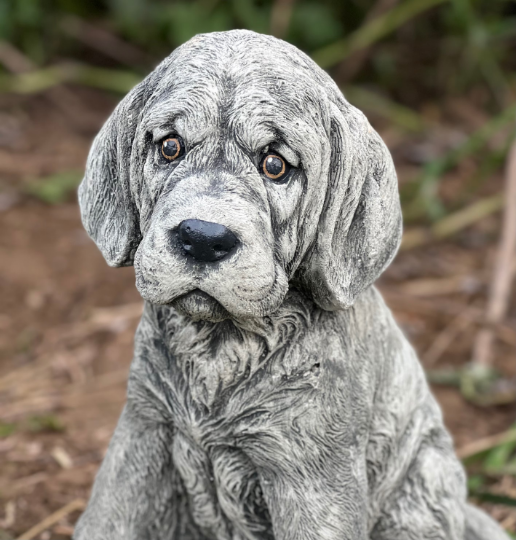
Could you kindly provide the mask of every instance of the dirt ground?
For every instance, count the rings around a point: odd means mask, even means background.
[[[117,100],[109,95],[73,88],[73,107],[61,105],[50,93],[36,97],[4,96],[0,97],[0,345],[0,540],[15,538],[77,498],[76,509],[32,536],[44,540],[69,538],[124,403],[126,378],[131,357],[133,336],[141,309],[132,268],[110,269],[82,228],[75,199],[53,206],[25,194],[28,181],[63,171],[82,169],[91,139]],[[379,284],[400,325],[416,348],[426,368],[463,365],[470,359],[472,342],[479,326],[474,322],[457,325],[458,318],[468,309],[483,309],[499,227],[499,216],[487,218],[449,241],[400,253]],[[433,387],[458,449],[471,442],[508,429],[516,420],[514,405],[483,408],[467,403],[455,387]],[[497,340],[495,366],[509,377],[516,377],[515,344],[508,335]],[[516,514],[506,507],[487,505],[487,509],[508,528],[516,531]],[[401,177],[410,172],[410,166],[405,162],[398,143],[392,145]],[[507,325],[515,328],[516,302],[514,297]],[[516,482],[506,477],[505,490],[514,496]],[[494,192],[501,187],[501,178],[494,177],[489,188]],[[454,190],[454,180],[451,176],[446,189]],[[444,350],[436,350],[435,341],[444,343]]]

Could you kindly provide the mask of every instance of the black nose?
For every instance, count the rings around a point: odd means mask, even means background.
[[[179,226],[179,240],[184,251],[199,261],[208,262],[212,262],[217,261],[227,256],[235,246],[237,242],[236,236],[225,226],[215,223],[194,219],[189,219],[181,222]]]

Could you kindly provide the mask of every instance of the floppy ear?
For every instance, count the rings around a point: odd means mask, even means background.
[[[139,215],[131,193],[130,178],[130,169],[132,146],[147,87],[145,80],[132,90],[117,107],[94,140],[88,157],[84,179],[79,188],[79,202],[83,224],[89,236],[94,240],[109,265],[115,267],[132,265],[136,249],[141,239],[139,227]]]
[[[331,310],[346,308],[352,305],[360,293],[372,284],[392,260],[400,244],[402,229],[402,219],[396,174],[390,153],[380,137],[371,127],[363,114],[349,104],[341,97],[338,105],[331,103],[332,116],[331,133],[331,158],[327,193],[317,232],[315,243],[306,260],[300,273],[301,280],[311,293],[315,302],[324,309]]]

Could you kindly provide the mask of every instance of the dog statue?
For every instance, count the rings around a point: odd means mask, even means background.
[[[94,485],[91,500],[76,529],[75,540],[500,540],[509,538],[487,515],[467,504],[465,477],[418,359],[372,284],[391,261],[400,242],[402,223],[394,166],[386,146],[362,113],[348,103],[330,77],[295,47],[272,37],[239,30],[197,36],[176,50],[120,103],[93,143],[79,197],[83,223],[110,266],[135,266],[137,288],[146,302],[136,337],[126,404]]]

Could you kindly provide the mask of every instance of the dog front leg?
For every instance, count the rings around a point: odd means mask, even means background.
[[[260,472],[262,491],[270,513],[275,540],[367,540],[365,492],[366,482],[360,482],[366,476],[360,471],[356,471],[348,464],[346,473],[341,470],[337,472],[326,469],[314,460],[304,466],[297,462],[291,462],[287,468],[283,465]]]
[[[416,457],[402,480],[398,481],[395,490],[387,497],[381,514],[371,533],[371,540],[419,540],[423,539],[442,540],[464,540],[464,514],[467,507],[465,503],[466,498],[464,472],[460,464],[454,455],[448,440],[441,433],[441,439],[435,434],[431,444],[423,444]],[[497,540],[501,538],[494,535],[488,540]]]
[[[154,540],[193,539],[197,540],[200,536],[189,522],[189,515],[179,476],[173,467],[172,457],[173,431],[172,426],[157,423],[153,424],[138,417],[127,404],[122,414],[104,460],[95,481],[90,501],[75,530],[74,540],[135,540],[150,539]]]

